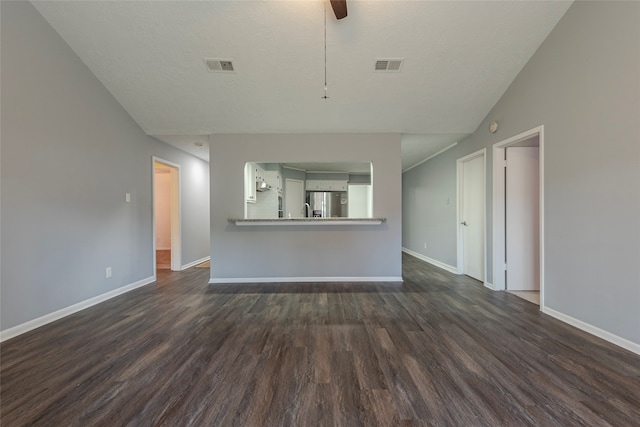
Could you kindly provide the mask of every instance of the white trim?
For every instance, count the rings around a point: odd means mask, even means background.
[[[173,271],[179,271],[181,267],[182,252],[181,231],[182,206],[181,203],[181,190],[182,172],[179,165],[171,170],[171,244],[172,248],[171,255],[171,267]]]
[[[0,331],[0,342],[9,339],[27,332],[75,313],[100,303],[148,284],[155,282],[155,277],[149,277],[139,281],[129,284],[108,292],[72,305],[29,321],[5,330]]]
[[[545,300],[545,294],[544,287],[545,277],[544,210],[544,126],[542,125],[526,131],[493,145],[493,187],[492,208],[493,230],[492,240],[493,256],[493,281],[495,290],[505,290],[504,265],[505,254],[504,241],[504,232],[505,224],[504,212],[505,208],[504,191],[505,182],[503,161],[504,157],[504,149],[508,146],[536,136],[539,140],[539,213],[540,275],[540,310],[544,312]]]
[[[577,319],[555,310],[545,307],[542,311],[544,313],[570,325],[582,330],[625,349],[640,355],[640,344],[631,341],[601,329],[590,324]]]
[[[493,145],[492,154],[493,169],[492,173],[493,177],[492,182],[492,220],[493,224],[492,233],[492,256],[493,262],[492,273],[495,290],[505,290],[505,239],[504,235],[505,223],[505,210],[504,189],[505,185],[504,158],[504,149]],[[497,197],[500,193],[504,197]]]
[[[207,261],[210,261],[210,256],[208,256],[192,262],[191,262],[182,266],[181,265],[181,270],[185,270],[187,269],[203,263]]]
[[[277,277],[233,278],[210,278],[209,284],[230,284],[253,283],[290,283],[294,282],[299,283],[338,282],[397,282],[402,283],[404,279],[400,276],[396,277],[367,277],[345,276],[343,277]]]
[[[402,251],[410,255],[428,263],[454,274],[458,274],[457,268],[436,260],[423,255],[409,249],[402,247]]]
[[[457,205],[456,210],[456,230],[457,256],[456,260],[457,264],[457,274],[465,274],[464,269],[464,245],[463,234],[461,231],[461,219],[463,207],[462,199],[463,195],[463,163],[473,160],[479,157],[483,157],[483,204],[482,208],[484,220],[484,231],[483,260],[483,282],[487,282],[487,225],[486,202],[487,197],[486,180],[487,176],[486,169],[486,164],[487,156],[485,147],[472,153],[462,157],[456,160],[456,178],[457,182],[456,189],[456,201]]]
[[[425,159],[406,169],[401,172],[404,173],[418,166],[435,157],[441,154],[457,145],[457,142],[455,142],[450,145],[431,155]]]
[[[544,183],[544,145],[544,127],[542,124],[539,128],[539,190],[540,194],[539,205],[539,237],[540,253],[539,255],[540,271],[539,275],[540,279],[540,307],[542,311],[545,307],[545,230],[544,199],[545,201],[544,190],[545,190]]]
[[[159,163],[170,167],[171,177],[171,251],[171,271],[181,271],[181,246],[181,220],[182,216],[181,189],[182,176],[181,165],[152,155],[152,200],[153,254],[153,263],[152,267],[154,272],[156,271],[156,231],[155,208],[155,163]]]
[[[484,284],[485,287],[491,290],[495,290],[495,289],[493,284],[487,281],[485,281]]]

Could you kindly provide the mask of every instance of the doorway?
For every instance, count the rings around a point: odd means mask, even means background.
[[[494,289],[508,291],[544,308],[544,294],[543,193],[544,189],[543,160],[543,127],[541,126],[493,145],[493,253]]]
[[[181,240],[180,217],[180,165],[153,157],[153,232],[153,256],[154,272],[164,269],[176,271],[181,271]]]
[[[523,141],[524,145],[513,145],[505,148],[506,171],[505,188],[505,237],[506,271],[505,286],[507,291],[516,292],[530,301],[539,295],[539,242],[538,173],[539,153],[538,140],[537,136],[531,139]]]
[[[486,180],[486,149],[482,149],[457,160],[457,207],[458,211],[457,218],[457,235],[458,239],[457,252],[457,274],[465,274],[486,284],[486,224],[485,220]]]

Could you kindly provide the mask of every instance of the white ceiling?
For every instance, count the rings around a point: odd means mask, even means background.
[[[403,133],[403,170],[411,166],[474,131],[571,4],[563,1],[348,1],[348,17],[338,22],[327,5],[327,74],[329,99],[324,100],[324,2],[313,0],[283,1],[55,1],[33,2],[37,9],[88,66],[145,132],[208,160],[208,146],[196,147],[193,143],[207,141],[210,133],[287,133],[386,132]],[[228,74],[207,72],[204,58],[232,58],[236,72]],[[400,73],[373,73],[375,58],[405,58]]]

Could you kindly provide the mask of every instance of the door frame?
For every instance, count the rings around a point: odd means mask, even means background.
[[[544,125],[537,127],[514,136],[493,145],[493,204],[492,208],[493,230],[492,236],[493,262],[493,290],[506,290],[505,275],[505,207],[506,203],[504,165],[504,154],[507,147],[537,136],[539,141],[539,219],[540,299],[540,310],[543,311],[545,306],[544,291],[544,204]]]
[[[483,148],[456,160],[457,193],[456,198],[457,202],[456,225],[457,255],[457,274],[465,274],[464,267],[464,242],[463,233],[461,228],[461,224],[463,213],[464,163],[482,156],[483,162],[483,175],[482,186],[483,190],[482,205],[482,209],[484,213],[484,228],[483,259],[484,272],[483,283],[487,287],[487,226],[486,203],[486,148]]]
[[[173,271],[181,271],[182,267],[181,262],[181,193],[180,189],[181,175],[181,166],[177,164],[152,155],[152,224],[153,230],[152,237],[153,265],[154,278],[155,280],[157,271],[156,266],[156,225],[155,202],[155,164],[158,163],[169,167],[171,172],[171,269]]]

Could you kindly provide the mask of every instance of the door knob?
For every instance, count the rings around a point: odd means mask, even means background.
[[[464,222],[461,222],[461,225],[467,226],[467,225],[466,221],[462,221]]]

